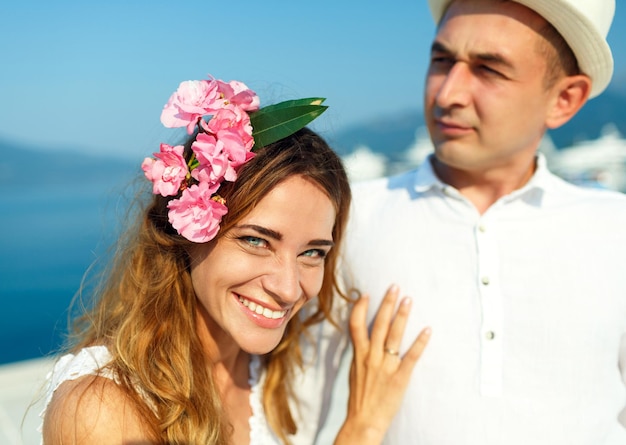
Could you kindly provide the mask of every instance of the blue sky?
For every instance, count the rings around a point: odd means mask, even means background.
[[[141,159],[157,149],[160,142],[173,142],[173,130],[164,129],[159,122],[160,110],[181,80],[204,78],[208,74],[224,80],[240,79],[258,93],[263,104],[299,97],[324,96],[330,108],[314,126],[324,134],[336,132],[348,125],[401,110],[421,107],[423,77],[434,27],[425,0],[374,0],[257,1],[249,0],[196,2],[111,0],[107,1],[67,0],[55,1],[16,0],[1,2],[0,11],[0,138],[51,149],[66,149]],[[626,10],[622,11],[618,0],[618,9],[609,40],[613,46],[617,72],[626,72]]]

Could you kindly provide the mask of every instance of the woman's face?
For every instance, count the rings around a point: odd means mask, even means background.
[[[336,215],[333,204],[320,187],[300,176],[294,176],[285,180],[264,197],[250,213],[215,242],[194,246],[191,252],[191,278],[199,304],[200,318],[199,327],[201,338],[205,335],[219,348],[234,343],[248,353],[263,354],[274,349],[282,337],[287,323],[307,301],[317,296],[323,282],[325,257],[333,246],[332,232]]]

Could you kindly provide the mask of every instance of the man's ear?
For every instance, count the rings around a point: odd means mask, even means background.
[[[546,126],[550,129],[554,129],[563,125],[567,122],[580,110],[587,100],[591,90],[591,79],[585,75],[581,74],[579,75],[567,76],[559,80],[553,87],[555,99],[551,109],[549,111],[546,120]]]

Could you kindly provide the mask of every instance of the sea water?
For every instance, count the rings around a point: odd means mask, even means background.
[[[120,229],[120,214],[129,203],[120,201],[120,192],[109,185],[100,183],[76,185],[62,183],[39,187],[28,185],[4,186],[0,188],[0,364],[44,356],[56,351],[64,340],[68,324],[68,308],[73,297],[80,287],[83,275],[93,262],[106,255],[109,246]]]

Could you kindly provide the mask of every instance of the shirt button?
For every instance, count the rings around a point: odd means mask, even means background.
[[[487,331],[485,334],[485,338],[488,340],[493,340],[495,337],[495,333],[492,331]]]
[[[483,233],[486,232],[486,227],[485,225],[481,223],[478,227],[478,230]]]
[[[488,285],[490,282],[489,278],[485,276],[485,277],[482,278],[481,281],[483,285]]]

